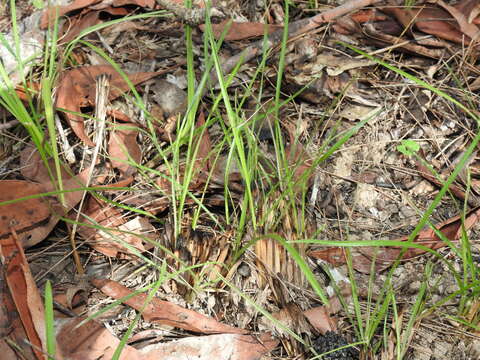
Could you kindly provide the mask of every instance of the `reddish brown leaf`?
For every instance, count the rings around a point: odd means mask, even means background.
[[[57,92],[56,108],[66,109],[65,115],[74,132],[86,145],[93,146],[95,145],[85,132],[84,123],[84,118],[79,115],[73,114],[67,111],[80,113],[82,107],[95,105],[96,79],[99,75],[104,74],[110,76],[110,86],[111,90],[108,99],[113,100],[128,90],[129,86],[118,72],[111,65],[96,65],[94,66],[85,66],[66,71],[61,74],[60,81]],[[137,73],[127,75],[131,82],[136,85],[161,74],[166,71]]]
[[[21,151],[20,156],[21,174],[27,179],[35,182],[42,183],[48,183],[51,179],[48,171],[41,157],[39,152],[33,144],[29,144]],[[61,169],[62,179],[67,179],[71,178],[72,173],[70,169],[61,163]],[[49,159],[48,164],[53,176],[56,177],[55,164],[53,159]]]
[[[166,343],[155,344],[142,351],[146,352],[144,360],[155,360],[159,359],[166,360],[188,360],[192,359],[203,360],[223,359],[236,360],[254,360],[263,359],[263,356],[272,350],[278,345],[279,341],[272,338],[271,334],[262,334],[258,336],[234,334],[219,334],[207,336],[190,337]]]
[[[71,12],[83,9],[100,2],[104,0],[74,0],[71,4],[64,6],[57,6],[49,7],[44,10],[40,23],[40,29],[46,29],[49,24],[53,25],[56,15],[60,17],[65,15]]]
[[[409,9],[402,7],[386,7],[381,10],[393,16],[406,28],[408,28],[413,25],[419,30],[428,34],[434,35],[447,40],[462,44],[465,43],[465,37],[458,27],[458,26],[448,12],[436,6],[421,6],[423,7]]]
[[[447,4],[442,0],[438,0],[437,3],[450,13],[457,22],[460,27],[460,30],[472,40],[477,41],[480,35],[480,29],[474,24],[468,22],[467,16],[460,11],[456,8]]]
[[[66,359],[75,360],[85,360],[112,359],[116,350],[120,345],[120,340],[117,338],[100,323],[94,320],[89,321],[80,326],[77,326],[86,319],[80,317],[61,322],[57,333],[56,340],[59,348]],[[137,350],[129,345],[125,345],[119,358],[122,360],[145,360],[144,356]]]
[[[2,265],[5,269],[5,280],[7,284],[16,309],[19,315],[29,341],[33,346],[32,350],[35,354],[37,359],[44,359],[42,351],[46,351],[46,332],[45,334],[43,303],[29,268],[27,260],[23,251],[23,247],[14,232],[7,239],[3,239],[0,243],[0,254],[2,261]]]
[[[220,333],[243,334],[249,333],[247,331],[224,324],[206,316],[166,301],[155,298],[144,308],[147,297],[147,294],[139,294],[123,302],[135,309],[144,311],[141,313],[146,321],[177,327],[185,330],[199,333],[210,334]],[[116,282],[108,280],[93,279],[92,283],[105,294],[116,299],[122,298],[132,293],[132,291]]]
[[[136,172],[136,168],[128,163],[128,161],[137,163],[141,163],[142,154],[140,146],[137,142],[137,138],[139,131],[138,127],[134,124],[128,124],[114,125],[114,129],[110,133],[110,137],[108,145],[108,150],[110,161],[113,167],[119,170],[123,177],[131,176]]]
[[[321,334],[324,334],[329,331],[337,331],[337,324],[335,320],[331,317],[327,308],[323,306],[318,306],[304,311],[305,316],[313,327]]]
[[[30,247],[42,241],[51,231],[58,222],[61,217],[79,202],[83,194],[83,190],[67,192],[64,194],[65,206],[61,205],[57,197],[52,196],[26,200],[7,205],[0,206],[0,221],[4,222],[3,231],[0,237],[9,235],[9,226],[13,226],[13,229],[17,232],[21,242],[24,247]],[[42,184],[36,184],[25,181],[4,180],[0,182],[3,191],[0,194],[0,202],[18,199],[23,197],[53,191],[55,190],[55,186],[49,182]],[[75,177],[63,180],[63,188],[66,190],[72,190],[81,187],[85,182],[87,170]]]
[[[263,36],[265,32],[268,34],[272,33],[274,31],[283,28],[279,25],[271,25],[259,23],[251,22],[247,22],[241,23],[237,22],[233,22],[229,25],[230,20],[224,20],[218,24],[212,24],[212,28],[213,34],[216,39],[220,39],[222,34],[225,30],[226,26],[228,28],[227,32],[223,40],[231,41],[232,40],[241,40],[250,38],[254,37]],[[199,25],[200,29],[205,32],[205,25]]]
[[[16,231],[19,235],[30,230],[31,227],[47,221],[51,214],[48,202],[43,198],[35,198],[0,206],[0,238],[8,237],[12,229]],[[0,185],[2,190],[0,194],[0,202],[13,200],[45,192],[45,188],[42,185],[20,180],[1,180]]]
[[[16,352],[20,352],[23,357],[30,359],[34,359],[35,357],[32,347],[25,341],[28,337],[17,310],[6,281],[5,272],[5,266],[3,263],[0,268],[0,340],[0,352],[2,355],[2,360],[16,360],[21,356]],[[8,242],[12,241],[11,237],[7,239],[2,239],[2,242],[6,241]],[[11,340],[10,345],[3,340]]]
[[[47,8],[43,14],[40,23],[40,29],[46,29],[49,24],[53,24],[56,15],[60,16],[60,17],[71,13],[75,11],[83,10],[88,13],[91,10],[103,10],[105,11],[111,7],[119,7],[127,5],[136,5],[140,7],[153,9],[156,5],[156,0],[115,0],[111,1],[101,0],[74,0],[71,4],[64,6],[55,6]]]

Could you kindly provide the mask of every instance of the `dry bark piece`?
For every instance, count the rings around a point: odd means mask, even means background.
[[[219,322],[209,317],[166,301],[155,298],[145,307],[145,303],[147,298],[147,294],[140,294],[122,302],[141,312],[145,321],[177,327],[189,331],[206,334],[228,333],[233,334],[247,334],[248,331],[230,326]],[[105,294],[116,299],[122,298],[132,293],[132,291],[116,282],[111,280],[93,279],[91,283]]]
[[[136,167],[127,162],[132,161],[138,164],[141,162],[142,156],[142,151],[137,141],[137,137],[139,133],[139,128],[134,124],[128,123],[126,124],[115,124],[109,136],[108,150],[110,161],[113,167],[119,170],[123,178],[124,177],[128,177],[134,175],[136,172]]]
[[[64,113],[73,131],[86,145],[93,146],[95,145],[85,132],[84,123],[84,117],[70,112],[80,113],[82,107],[91,106],[95,106],[96,78],[100,75],[105,74],[110,77],[110,87],[109,100],[112,100],[129,90],[129,85],[117,71],[111,65],[96,65],[92,66],[85,66],[66,71],[61,74],[60,81],[57,92],[56,107],[67,110]],[[137,85],[156,76],[163,74],[166,70],[155,72],[142,72],[126,75],[133,84]]]

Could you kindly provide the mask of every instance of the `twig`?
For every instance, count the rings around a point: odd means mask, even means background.
[[[0,131],[8,129],[20,123],[20,121],[15,119],[4,123],[2,123],[0,125]]]

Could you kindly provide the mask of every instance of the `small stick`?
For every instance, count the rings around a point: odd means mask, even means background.
[[[15,119],[1,124],[0,125],[0,131],[8,129],[20,123],[20,121]]]

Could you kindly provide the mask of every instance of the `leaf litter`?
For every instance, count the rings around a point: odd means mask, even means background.
[[[473,206],[463,217],[457,215],[460,206],[446,202],[435,212],[432,227],[421,231],[412,243],[422,247],[401,249],[436,190],[443,182],[422,164],[426,162],[447,177],[468,143],[475,124],[461,116],[439,97],[429,102],[417,87],[338,46],[337,40],[346,41],[395,62],[402,55],[402,65],[431,80],[454,81],[441,59],[464,46],[470,58],[450,60],[465,65],[455,84],[475,85],[477,70],[479,9],[475,1],[467,0],[451,5],[441,1],[401,6],[395,1],[349,1],[311,16],[302,3],[289,26],[285,75],[282,84],[284,95],[303,91],[279,113],[285,143],[286,167],[292,170],[292,180],[299,185],[293,192],[298,198],[287,199],[276,189],[282,181],[259,182],[255,193],[260,219],[265,219],[256,231],[249,225],[241,243],[255,242],[255,246],[235,258],[233,220],[218,209],[239,205],[246,188],[237,165],[225,153],[216,155],[219,127],[212,123],[207,104],[211,94],[203,93],[205,102],[195,121],[193,174],[188,174],[189,164],[183,163],[176,174],[158,159],[158,149],[149,141],[141,112],[109,107],[108,142],[95,144],[84,123],[95,104],[97,75],[108,74],[112,88],[108,100],[114,106],[130,101],[122,97],[131,87],[111,65],[88,65],[88,49],[75,48],[76,67],[60,72],[55,104],[80,142],[74,151],[91,160],[90,146],[103,148],[92,185],[109,201],[89,195],[82,209],[75,209],[85,192],[78,189],[85,185],[88,166],[61,167],[66,202],[62,205],[59,196],[35,197],[39,194],[59,189],[49,177],[55,163],[49,158],[45,164],[31,144],[22,148],[18,177],[8,175],[1,182],[3,192],[0,203],[32,195],[29,199],[1,206],[3,275],[9,285],[0,315],[15,307],[23,322],[11,325],[30,340],[39,350],[46,347],[35,332],[43,326],[43,306],[22,249],[32,251],[69,231],[58,224],[63,219],[76,218],[75,211],[82,213],[79,235],[91,249],[91,259],[83,258],[87,266],[114,261],[128,270],[121,283],[107,279],[91,280],[108,297],[120,299],[153,279],[147,271],[135,279],[135,267],[141,266],[139,254],[155,261],[164,257],[171,268],[179,270],[185,265],[200,266],[164,283],[149,305],[143,293],[123,302],[143,314],[143,326],[159,325],[160,340],[142,348],[126,344],[120,358],[211,358],[256,359],[270,355],[277,358],[308,357],[305,346],[283,328],[299,333],[320,351],[356,341],[346,327],[341,307],[317,307],[319,299],[290,253],[268,233],[288,239],[311,270],[324,266],[323,260],[342,271],[348,258],[343,247],[315,248],[295,241],[304,238],[362,240],[390,239],[395,246],[352,248],[352,264],[362,288],[362,273],[375,272],[377,283],[385,280],[385,270],[398,260],[402,261],[394,280],[411,290],[418,280],[408,281],[426,265],[428,250],[440,250],[448,259],[458,255],[458,245],[467,230],[475,239],[478,208],[471,193],[476,191],[476,179],[463,178],[449,189],[452,195]],[[187,108],[185,93],[175,84],[182,75],[184,49],[174,36],[151,40],[157,29],[146,19],[129,28],[144,48],[133,48],[126,37],[112,37],[108,45],[98,32],[100,44],[118,50],[112,54],[148,102],[148,87],[158,108],[156,119],[150,118],[163,147],[175,141],[180,121]],[[282,9],[274,6],[262,20],[233,3],[223,11],[234,19],[212,24],[215,38],[228,27],[221,54],[225,73],[243,62],[238,78],[253,75],[252,62],[264,48],[278,46],[283,35]],[[155,23],[174,33],[177,20],[192,23],[193,15],[174,2],[78,0],[57,9],[76,26],[68,30],[68,21],[61,25],[65,43],[80,34],[81,30],[102,21],[101,16],[121,18],[133,9],[140,12],[165,6],[176,14],[174,20]],[[74,329],[81,319],[63,320],[57,338],[59,349],[65,358],[111,358],[128,323],[117,321],[114,336],[95,320]],[[360,129],[346,145],[315,170],[313,154],[337,135],[368,119],[368,127]],[[194,197],[187,197],[179,235],[173,232],[176,187],[189,179],[188,192],[199,198],[218,219],[213,223],[207,212],[197,215]],[[270,131],[256,134],[266,154],[257,164],[264,169],[263,179],[276,179]],[[392,144],[406,137],[416,139],[424,151],[422,163],[400,155]],[[217,273],[253,298],[256,305],[267,309],[275,320],[259,316],[256,307],[218,281]],[[305,187],[312,198],[305,227],[298,224],[302,214],[289,201],[298,201]],[[454,350],[475,359],[474,349],[464,341],[441,343],[447,349],[440,357],[449,357]],[[422,345],[438,358],[438,351],[411,337],[408,357],[419,358]],[[277,67],[269,61],[263,71],[268,82],[276,83]],[[39,29],[45,29],[57,10],[46,9]],[[147,182],[138,164],[154,168],[153,182]],[[431,301],[456,292],[454,285],[432,296]],[[183,338],[172,340],[172,327],[183,329]],[[468,164],[470,172],[478,176],[475,155]],[[315,35],[327,21],[332,27],[321,37]],[[421,210],[416,213],[409,205],[413,197]],[[20,88],[17,93],[27,103],[30,97]],[[251,37],[262,37],[268,31],[269,38],[250,42]],[[140,59],[149,66],[140,67],[131,59]],[[450,87],[448,91],[462,99],[463,94]],[[252,21],[237,21],[241,12]],[[13,287],[15,280],[26,285],[23,289]],[[91,343],[85,339],[104,339],[108,342]],[[15,351],[2,341],[8,355]],[[412,301],[405,292],[398,300]],[[78,332],[78,336],[64,336],[65,332]],[[354,350],[343,356],[359,356]],[[209,334],[191,337],[191,332]],[[417,327],[429,326],[425,319]],[[337,101],[334,108],[323,105]],[[443,270],[441,261],[434,266]],[[349,150],[350,156],[338,155]],[[347,291],[344,302],[352,295]]]

